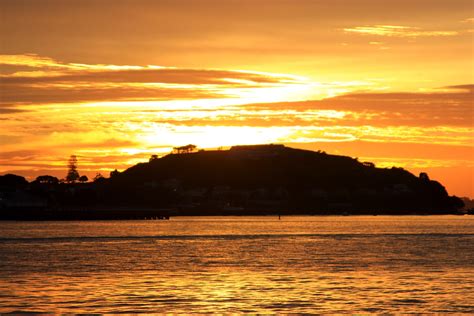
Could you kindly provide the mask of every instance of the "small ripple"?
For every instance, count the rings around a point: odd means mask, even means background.
[[[383,311],[383,309],[375,307],[369,307],[365,308],[362,308],[361,310],[366,312],[375,313]]]
[[[307,302],[293,302],[289,303],[283,303],[263,304],[258,306],[260,307],[270,309],[290,309],[306,307],[312,307],[315,305],[314,304]]]
[[[147,300],[147,302],[154,302],[159,303],[157,302],[166,303],[183,303],[196,302],[200,301],[198,299],[188,298],[181,298],[183,299],[177,298],[157,298],[155,299]]]
[[[396,304],[404,305],[421,304],[426,303],[426,301],[425,300],[417,299],[395,299],[391,301]]]
[[[48,314],[48,313],[40,311],[21,310],[14,310],[16,311],[7,312],[3,312],[2,315],[37,315]]]

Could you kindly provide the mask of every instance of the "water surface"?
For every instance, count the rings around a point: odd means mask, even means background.
[[[299,217],[212,217],[181,217],[163,221],[24,222],[0,222],[0,312],[110,313],[205,312],[337,313],[345,312],[378,313],[390,312],[474,313],[474,216],[381,216],[317,217]]]

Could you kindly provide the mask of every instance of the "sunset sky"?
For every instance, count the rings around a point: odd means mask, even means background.
[[[115,168],[121,170],[148,159],[151,154],[166,154],[175,146],[193,143],[202,149],[239,144],[282,143],[291,146],[356,157],[361,161],[372,161],[379,167],[403,167],[416,174],[423,171],[446,186],[449,194],[474,197],[474,118],[473,113],[474,75],[474,10],[472,0],[344,0],[89,0],[66,1],[54,0],[2,0],[0,6],[0,174],[13,173],[32,178],[46,174],[65,177],[68,156],[77,154],[80,173],[93,177],[98,171],[107,176]]]

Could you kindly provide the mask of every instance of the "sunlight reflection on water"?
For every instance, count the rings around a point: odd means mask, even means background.
[[[0,312],[27,311],[68,313],[169,312],[280,312],[284,313],[385,312],[469,313],[474,311],[474,217],[446,216],[416,217],[367,216],[363,217],[286,217],[280,220],[270,217],[175,218],[169,221],[25,222],[0,222]]]

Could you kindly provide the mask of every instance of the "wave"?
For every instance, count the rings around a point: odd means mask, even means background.
[[[8,243],[17,242],[22,243],[35,242],[39,243],[44,242],[71,242],[122,241],[145,240],[200,240],[204,239],[215,240],[231,240],[254,239],[282,239],[301,238],[324,239],[337,239],[374,238],[403,238],[407,237],[414,238],[420,237],[425,238],[465,238],[474,237],[474,233],[419,233],[415,234],[411,233],[397,233],[383,234],[379,233],[369,234],[332,234],[328,233],[324,234],[236,234],[202,235],[156,235],[134,236],[63,236],[41,237],[0,237],[0,243]]]

